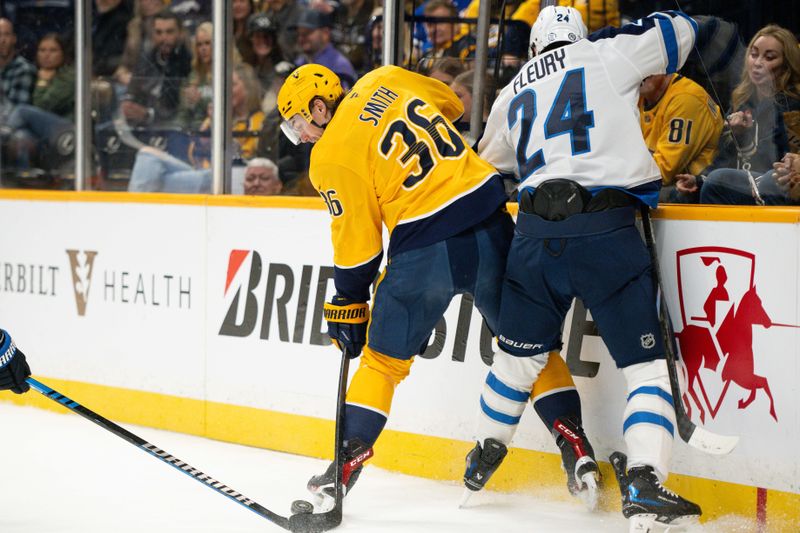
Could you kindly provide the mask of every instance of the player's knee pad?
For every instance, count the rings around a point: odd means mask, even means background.
[[[400,360],[379,353],[365,346],[361,359],[360,366],[354,375],[347,392],[347,403],[351,405],[358,405],[381,413],[387,417],[390,410],[395,387],[409,374],[413,358],[406,360]]]
[[[675,414],[666,360],[660,359],[623,368],[627,383],[628,397],[624,413],[623,432],[628,450],[629,466],[649,465],[653,467],[662,481],[666,479],[676,424]]]
[[[554,391],[566,389],[570,388],[574,389],[575,385],[569,370],[565,362],[560,355],[558,351],[551,351],[546,364],[539,375],[534,384],[531,395],[532,401],[545,396]]]
[[[516,429],[531,393],[534,383],[547,362],[548,354],[543,354],[532,357],[516,357],[499,350],[494,357],[494,361],[484,385],[480,400],[481,414],[479,418],[478,439],[481,443],[487,438],[491,437],[505,444],[509,443]]]
[[[564,360],[557,351],[551,351],[547,363],[534,384],[530,397],[536,411],[539,416],[548,428],[552,429],[554,422],[558,419],[573,418],[580,423],[582,417],[580,399],[572,377]]]

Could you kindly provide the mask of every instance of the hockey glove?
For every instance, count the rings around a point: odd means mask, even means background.
[[[7,332],[0,328],[0,390],[10,390],[18,394],[20,394],[28,391],[30,387],[26,380],[31,373],[24,354],[18,349]]]
[[[349,357],[354,358],[360,355],[366,340],[369,317],[369,308],[366,302],[353,302],[342,296],[337,295],[332,298],[332,301],[324,304],[324,316],[328,325],[328,334],[334,344],[341,350],[346,349]]]

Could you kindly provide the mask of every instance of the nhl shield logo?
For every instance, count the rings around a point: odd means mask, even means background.
[[[655,345],[655,337],[653,333],[648,333],[640,336],[641,346],[645,349],[652,349]]]
[[[692,416],[695,408],[701,421],[705,422],[706,412],[714,419],[721,407],[732,383],[744,390],[745,397],[738,401],[738,409],[746,409],[755,399],[758,392],[762,390],[769,400],[769,414],[777,421],[775,406],[767,377],[756,375],[754,369],[753,332],[754,327],[768,328],[775,325],[767,313],[757,292],[755,281],[755,255],[746,251],[721,247],[699,247],[677,251],[677,281],[681,324],[675,334],[681,356],[681,364],[685,380],[683,399],[688,414]]]

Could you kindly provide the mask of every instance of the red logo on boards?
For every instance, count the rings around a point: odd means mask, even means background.
[[[755,283],[755,255],[749,252],[725,247],[697,247],[678,251],[676,255],[677,263],[677,280],[682,330],[675,333],[681,355],[686,381],[686,393],[682,396],[688,413],[692,417],[693,405],[697,408],[700,420],[704,423],[706,412],[714,419],[721,407],[732,383],[744,390],[746,395],[738,400],[738,409],[746,409],[755,400],[758,391],[763,391],[769,401],[769,414],[777,421],[778,417],[767,377],[755,374],[753,339],[754,328],[766,328],[791,325],[774,323],[763,305]],[[691,288],[686,280],[693,280]]]

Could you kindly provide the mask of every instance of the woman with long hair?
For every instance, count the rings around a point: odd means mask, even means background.
[[[39,166],[49,169],[59,162],[54,156],[68,157],[72,156],[74,132],[75,72],[71,59],[72,55],[66,40],[60,34],[50,33],[43,36],[38,43],[36,56],[37,70],[37,78],[30,105],[24,104],[17,105],[10,114],[5,129],[10,133],[9,146],[12,160],[18,169],[23,171],[30,169],[32,157],[39,154]]]
[[[203,22],[196,28],[192,46],[193,54],[190,73],[182,87],[178,115],[179,123],[186,129],[190,131],[196,131],[206,118],[208,105],[212,98],[212,43],[213,27],[211,22]]]
[[[700,203],[746,204],[755,205],[759,197],[768,205],[782,205],[787,203],[785,191],[776,181],[772,170],[774,165],[783,160],[787,153],[800,150],[800,50],[797,39],[789,30],[771,23],[758,31],[748,45],[741,81],[732,93],[731,112],[727,118],[727,127],[721,139],[719,153],[712,166],[715,170],[700,185]],[[680,192],[696,192],[699,184],[695,176],[679,174],[676,186]]]

